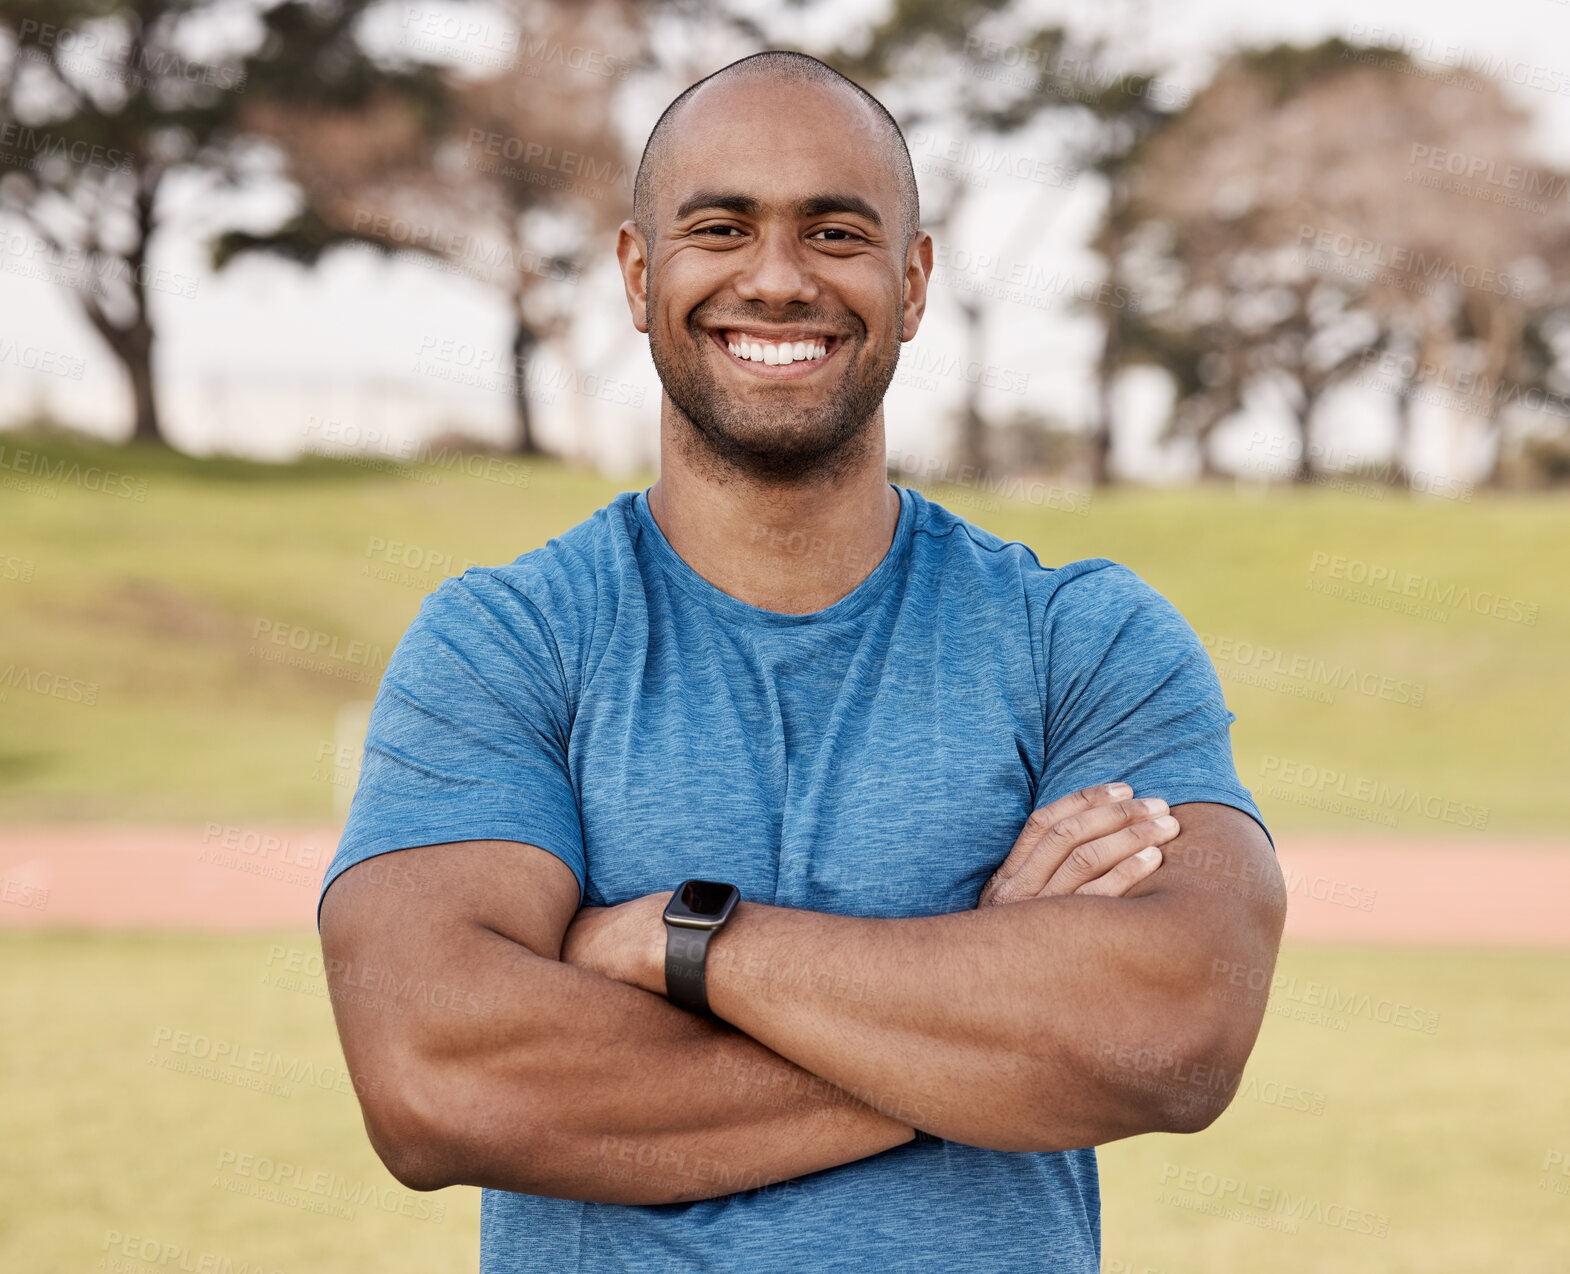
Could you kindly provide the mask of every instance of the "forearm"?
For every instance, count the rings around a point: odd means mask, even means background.
[[[1204,1125],[1224,1107],[1258,1029],[1260,1014],[1209,994],[1215,958],[1271,968],[1280,926],[1267,906],[1250,923],[1207,924],[1207,906],[1218,912],[1223,904],[1153,893],[1130,898],[1052,897],[921,919],[866,919],[743,904],[709,949],[708,997],[717,1014],[777,1053],[853,1092],[878,1091],[922,1128],[949,1139],[1002,1150],[1047,1150],[1091,1145],[1146,1131]],[[1138,1053],[1172,1060],[1175,1072],[1204,1080],[1174,1093],[1134,1082],[1117,1061]]]
[[[490,1016],[425,1032],[409,1081],[426,1113],[420,1120],[421,1167],[415,1170],[423,1186],[463,1184],[590,1201],[656,1203],[705,1198],[763,1186],[872,1155],[912,1139],[912,1127],[870,1108],[727,1026],[697,1019],[649,992],[537,955],[490,930],[477,930],[464,942],[469,954],[455,964],[480,985]]]

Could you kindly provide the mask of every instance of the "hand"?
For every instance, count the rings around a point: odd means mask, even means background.
[[[664,969],[666,936],[662,913],[673,894],[670,890],[637,898],[612,907],[580,907],[564,934],[560,960],[663,996],[666,992]]]
[[[983,888],[977,909],[1044,896],[1059,896],[1077,893],[1119,897],[1160,867],[1162,856],[1159,846],[1178,834],[1180,827],[1161,798],[1133,799],[1130,785],[1118,783],[1085,788],[1033,812],[1005,860]]]

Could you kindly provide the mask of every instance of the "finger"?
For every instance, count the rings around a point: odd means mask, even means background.
[[[1144,798],[1094,806],[1061,819],[1045,832],[1028,858],[1012,876],[994,891],[994,901],[1000,892],[1008,902],[1039,895],[1066,865],[1074,863],[1074,867],[1052,892],[1064,894],[1109,869],[1118,858],[1103,857],[1114,847],[1096,843],[1132,826],[1169,813],[1167,803],[1160,798]],[[1122,857],[1150,843],[1148,839],[1127,847]]]
[[[1133,789],[1126,783],[1116,782],[1088,787],[1069,794],[1033,811],[1026,821],[1010,852],[983,890],[983,898],[1016,873],[1029,858],[1043,836],[1062,819],[1087,810],[1131,797]]]
[[[1174,838],[1181,831],[1177,819],[1168,813],[1133,825],[1081,846],[1071,853],[1039,893],[1048,896],[1058,896],[1076,892],[1080,887],[1100,878],[1147,847],[1159,847]]]
[[[1121,897],[1131,888],[1152,874],[1163,862],[1163,852],[1158,846],[1148,846],[1118,863],[1108,872],[1097,878],[1086,883],[1073,892],[1079,895]]]

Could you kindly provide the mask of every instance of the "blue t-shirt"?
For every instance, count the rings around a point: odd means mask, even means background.
[[[750,606],[708,583],[675,552],[650,514],[645,492],[624,492],[583,522],[505,567],[470,569],[429,595],[389,661],[371,715],[360,782],[322,892],[346,867],[388,851],[466,839],[528,842],[558,856],[577,875],[585,904],[611,905],[698,877],[735,882],[745,899],[850,916],[904,917],[969,910],[1034,808],[1093,783],[1127,780],[1137,795],[1228,804],[1264,823],[1235,770],[1221,683],[1195,632],[1170,603],[1126,567],[1098,558],[1046,570],[1030,548],[978,528],[911,489],[898,487],[902,508],[890,551],[851,594],[813,614],[785,614]],[[1100,1208],[1095,1150],[1018,1154],[928,1139],[781,1184],[690,1203],[651,1206],[596,1203],[484,1190],[481,1274],[681,1270],[1086,1272],[1099,1270]],[[832,549],[802,542],[803,553],[824,562]]]

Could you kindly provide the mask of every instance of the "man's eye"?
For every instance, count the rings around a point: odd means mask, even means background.
[[[839,242],[863,237],[840,227],[827,227],[814,233],[813,237],[820,235],[831,235],[840,237],[829,241]]]
[[[741,233],[737,227],[725,225],[700,227],[695,233],[700,234],[714,234],[718,237],[730,237],[729,232],[734,231]]]

